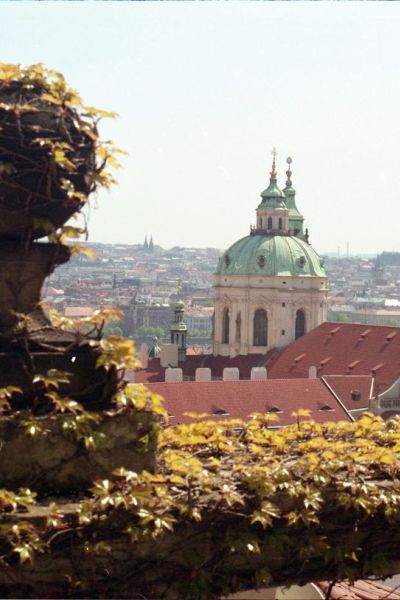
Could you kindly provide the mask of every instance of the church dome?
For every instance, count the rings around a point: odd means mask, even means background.
[[[297,237],[286,235],[251,235],[243,238],[233,244],[220,258],[216,273],[217,275],[274,276],[321,277],[326,277],[323,261],[310,245]]]

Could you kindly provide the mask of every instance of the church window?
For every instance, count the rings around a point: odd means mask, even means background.
[[[284,302],[282,302],[282,307],[286,307],[286,303]]]
[[[257,259],[257,262],[258,264],[261,268],[265,266],[266,261],[266,257],[263,255],[259,255]]]
[[[241,339],[241,314],[240,310],[237,314],[236,323],[235,321],[236,326],[235,341],[236,343],[240,343]]]
[[[305,331],[305,315],[303,310],[299,310],[296,312],[295,331],[295,339],[297,339],[304,335]]]
[[[306,260],[304,256],[300,256],[297,262],[300,267],[300,268],[304,268],[305,264],[306,264]]]
[[[283,226],[282,228],[282,218],[279,218],[279,230],[282,230]]]
[[[229,310],[228,308],[224,308],[223,312],[222,329],[222,343],[225,344],[229,344],[229,320],[230,322],[229,314]]]
[[[272,229],[272,218],[270,217],[268,217],[268,221],[267,228],[268,230]]]
[[[266,311],[263,309],[257,309],[254,314],[253,341],[254,346],[267,346],[268,330],[268,320]]]

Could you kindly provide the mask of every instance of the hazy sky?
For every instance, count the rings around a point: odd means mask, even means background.
[[[78,89],[87,103],[119,112],[119,120],[105,124],[101,131],[130,153],[118,175],[119,183],[110,193],[101,193],[91,212],[89,225],[91,241],[139,243],[149,234],[162,246],[206,246],[224,248],[249,233],[261,192],[268,183],[272,146],[278,147],[278,181],[284,188],[286,156],[291,156],[298,207],[305,216],[314,248],[319,252],[345,250],[348,241],[351,253],[400,249],[400,2],[40,2],[0,1],[0,54],[2,61],[26,64],[41,62],[64,73],[70,84]]]

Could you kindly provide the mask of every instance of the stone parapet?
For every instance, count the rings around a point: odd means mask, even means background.
[[[118,414],[103,412],[96,413],[101,419],[99,423],[91,424],[92,434],[86,425],[86,438],[93,437],[93,448],[84,438],[85,430],[78,432],[65,427],[67,421],[65,415],[47,416],[37,419],[43,431],[32,436],[15,418],[3,417],[0,423],[0,479],[4,487],[11,489],[22,487],[28,487],[40,492],[68,492],[87,488],[96,479],[108,478],[113,470],[121,467],[138,472],[143,470],[154,471],[157,426],[154,414],[146,411],[125,411]]]

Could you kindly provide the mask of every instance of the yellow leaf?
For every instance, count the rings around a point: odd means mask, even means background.
[[[210,416],[210,414],[208,413],[187,412],[186,412],[183,412],[184,416],[187,416],[194,419],[202,419]]]

